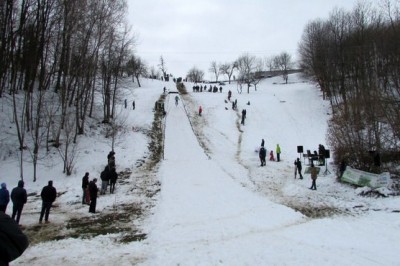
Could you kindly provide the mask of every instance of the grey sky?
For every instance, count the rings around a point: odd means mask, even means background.
[[[320,18],[326,19],[335,7],[339,7],[349,11],[353,9],[358,0],[210,0],[127,0],[129,7],[128,20],[132,25],[137,38],[136,50],[138,55],[145,60],[148,65],[158,67],[160,55],[164,56],[168,72],[177,77],[185,77],[189,69],[194,66],[204,71],[207,79],[212,77],[208,71],[211,61],[216,61],[217,63],[232,62],[243,53],[247,52],[262,58],[275,55],[286,50],[294,59],[297,55],[297,46],[302,34],[304,27],[308,21]]]

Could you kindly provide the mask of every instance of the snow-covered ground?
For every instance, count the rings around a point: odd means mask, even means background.
[[[222,93],[192,92],[192,84],[186,84],[189,95],[180,95],[181,100],[176,107],[173,93],[165,98],[166,115],[163,121],[165,138],[163,158],[159,164],[151,164],[150,139],[154,116],[154,103],[160,98],[164,86],[169,90],[175,90],[175,84],[151,80],[144,80],[141,89],[126,81],[126,88],[121,96],[121,116],[126,118],[126,130],[119,136],[116,151],[117,171],[122,171],[129,177],[119,180],[115,194],[99,196],[96,215],[89,214],[87,206],[81,204],[81,178],[87,170],[91,178],[98,177],[105,164],[111,141],[102,137],[104,124],[92,122],[91,130],[80,141],[80,151],[73,176],[66,177],[61,173],[62,165],[55,152],[40,165],[38,182],[31,182],[31,165],[25,164],[26,190],[31,194],[22,214],[21,223],[30,236],[37,237],[23,255],[10,265],[269,265],[399,265],[400,255],[400,197],[374,198],[358,196],[360,190],[337,182],[332,165],[321,168],[316,191],[309,190],[311,183],[309,174],[302,180],[294,179],[294,160],[298,157],[297,146],[302,145],[305,149],[316,150],[319,144],[325,144],[329,106],[322,99],[315,85],[303,80],[297,75],[290,75],[289,84],[283,84],[280,77],[266,79],[248,94],[245,90],[239,95],[236,84],[225,85]],[[60,194],[50,215],[51,224],[38,225],[40,201],[37,195],[50,178]],[[18,172],[15,151],[11,150],[11,157],[2,155],[1,182],[6,182],[10,190],[17,184]],[[263,138],[268,152],[279,144],[282,150],[281,162],[267,161],[266,167],[260,167],[257,151]],[[77,229],[82,235],[70,233],[77,220],[89,228],[103,226],[105,232],[91,235]],[[238,110],[234,111],[226,100],[228,89],[233,92],[232,100],[238,99]],[[247,109],[246,125],[240,125],[241,109]],[[136,206],[141,211],[137,214],[121,215]],[[142,241],[121,241],[130,235],[138,236]],[[9,128],[12,120],[2,119],[2,128]],[[43,241],[47,234],[55,235],[55,240]],[[203,116],[197,116],[198,106],[203,107]],[[129,103],[127,109],[122,108],[125,97]],[[136,110],[130,109],[133,98],[136,104]],[[323,175],[327,169],[332,174]],[[6,213],[12,212],[10,204]],[[2,142],[8,137],[2,134]]]

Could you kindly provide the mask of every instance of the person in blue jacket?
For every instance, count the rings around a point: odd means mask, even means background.
[[[0,212],[6,213],[6,209],[8,204],[10,200],[10,197],[9,192],[6,187],[6,183],[2,183],[1,185],[0,194]]]

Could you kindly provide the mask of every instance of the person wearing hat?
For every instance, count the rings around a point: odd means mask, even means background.
[[[43,220],[43,216],[45,218],[45,222],[48,223],[48,221],[50,210],[52,206],[52,203],[55,201],[57,194],[55,187],[53,187],[53,181],[50,180],[47,186],[43,187],[41,194],[42,202],[42,207],[40,216],[39,221],[40,224]]]
[[[11,199],[13,203],[13,207],[12,218],[13,219],[19,224],[20,218],[24,205],[27,201],[27,193],[25,189],[24,188],[24,181],[20,180],[17,187],[13,188],[12,192],[11,193]]]
[[[30,244],[27,237],[21,230],[17,223],[6,214],[1,212],[0,213],[0,265],[9,265],[9,263],[17,258],[22,255],[22,254]]]
[[[6,213],[6,209],[9,202],[10,198],[9,192],[6,187],[6,183],[2,183],[1,185],[0,194],[0,212]]]

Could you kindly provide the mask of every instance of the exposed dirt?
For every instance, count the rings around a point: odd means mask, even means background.
[[[140,241],[146,238],[146,233],[142,231],[139,226],[140,222],[147,218],[152,208],[156,203],[156,196],[160,190],[161,185],[156,176],[161,159],[162,161],[164,148],[163,141],[163,113],[160,111],[154,111],[154,119],[151,130],[141,129],[136,129],[149,137],[149,152],[135,163],[136,169],[125,169],[119,172],[119,178],[116,186],[127,185],[133,186],[128,192],[136,194],[138,198],[136,202],[131,202],[112,207],[94,215],[89,215],[82,217],[77,216],[72,217],[63,224],[57,224],[53,223],[45,224],[40,224],[24,227],[24,231],[30,240],[31,244],[36,244],[42,242],[72,238],[79,238],[86,239],[107,234],[116,234],[117,240],[122,243],[126,243],[134,241]],[[164,102],[166,96],[162,94],[158,101]],[[39,195],[30,195],[36,200],[40,200]],[[76,204],[75,202],[70,205]]]

